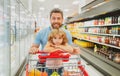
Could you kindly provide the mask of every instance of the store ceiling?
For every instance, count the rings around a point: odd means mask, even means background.
[[[24,5],[27,9],[32,8],[32,12],[35,16],[39,17],[37,16],[44,18],[48,18],[49,16],[50,10],[54,8],[55,7],[57,7],[63,10],[64,11],[64,15],[65,17],[72,16],[79,13],[77,12],[79,11],[78,8],[79,10],[80,1],[86,1],[84,0],[20,0]],[[32,1],[32,6],[30,6],[27,4],[31,3],[29,2]]]

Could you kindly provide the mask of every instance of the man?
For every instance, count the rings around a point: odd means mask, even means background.
[[[51,29],[61,28],[63,20],[63,13],[60,9],[56,8],[54,9],[50,12],[50,20],[51,26],[45,28],[39,31],[36,37],[34,42],[31,47],[29,52],[33,54],[37,52],[39,49],[40,44],[41,46],[41,50],[43,50],[43,49],[46,44],[48,40],[48,36],[51,31]],[[66,34],[68,39],[68,43],[71,44],[72,44],[72,38],[69,31],[68,31],[64,29],[63,29]]]
[[[35,40],[30,49],[29,53],[34,54],[37,52],[38,52],[39,48],[40,44],[41,45],[41,49],[39,50],[43,50],[43,49],[46,44],[48,40],[48,36],[52,29],[54,29],[61,28],[63,20],[63,13],[60,9],[57,8],[53,9],[50,13],[50,20],[51,26],[45,28],[41,30],[40,30],[36,36]],[[63,29],[66,34],[68,39],[68,43],[71,44],[72,44],[72,38],[69,31],[68,31],[64,29]],[[45,67],[45,64],[39,62],[38,61],[37,66],[42,65],[40,66]],[[57,71],[60,73],[62,73],[62,68],[59,70]],[[44,71],[44,69],[40,69],[38,70]]]

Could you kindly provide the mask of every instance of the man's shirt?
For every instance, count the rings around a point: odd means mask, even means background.
[[[43,29],[38,32],[35,39],[34,44],[36,44],[41,45],[41,49],[39,50],[43,50],[43,49],[48,41],[48,37],[50,32],[51,32],[51,27],[47,27]],[[68,39],[68,43],[71,44],[72,44],[72,37],[69,31],[68,31],[64,29],[62,29],[66,34],[66,35]]]

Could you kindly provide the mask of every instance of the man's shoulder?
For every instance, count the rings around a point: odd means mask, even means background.
[[[44,33],[48,31],[49,31],[50,27],[46,27],[42,29],[38,32],[40,33]]]
[[[71,32],[63,28],[62,29],[65,33],[69,33]]]
[[[46,27],[41,30],[39,31],[45,31],[49,30],[50,27]]]

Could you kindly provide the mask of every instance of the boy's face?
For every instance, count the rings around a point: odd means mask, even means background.
[[[63,38],[58,35],[56,35],[53,39],[53,43],[56,45],[61,45],[63,41]]]
[[[57,29],[61,27],[62,26],[63,18],[61,14],[62,13],[52,13],[50,20],[52,27],[52,28]]]

